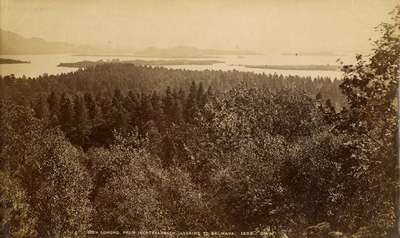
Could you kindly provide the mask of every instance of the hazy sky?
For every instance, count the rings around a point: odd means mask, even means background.
[[[206,48],[232,49],[236,48],[256,50],[265,52],[274,50],[282,52],[313,51],[366,51],[369,47],[369,38],[374,36],[374,27],[380,23],[389,19],[388,14],[400,0],[239,0],[125,0],[0,0],[1,4],[0,25],[3,29],[13,31],[28,37],[40,37],[48,40],[74,43],[120,47],[142,48],[150,46],[169,47],[180,45],[187,45]]]

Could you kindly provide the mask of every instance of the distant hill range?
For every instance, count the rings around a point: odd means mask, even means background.
[[[60,42],[55,42],[49,41],[39,38],[27,38],[13,32],[0,29],[0,54],[65,54],[99,54],[116,53],[114,50],[98,48],[86,45],[77,45]]]
[[[245,50],[228,50],[206,49],[201,49],[193,47],[187,46],[177,46],[179,47],[167,48],[162,48],[150,47],[143,50],[137,51],[133,55],[140,57],[149,57],[172,58],[199,58],[212,57],[226,55],[254,55],[259,54],[253,51]]]
[[[141,50],[116,49],[95,47],[88,45],[78,45],[61,42],[54,42],[39,38],[28,38],[13,32],[0,29],[0,54],[68,54],[92,56],[130,56],[145,57],[168,58],[194,58],[217,57],[223,55],[250,55],[257,54],[256,52],[245,50],[227,50],[207,49],[203,49],[187,46],[181,46],[170,48],[159,48],[151,47]]]

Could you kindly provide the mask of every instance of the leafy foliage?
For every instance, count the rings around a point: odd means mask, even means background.
[[[400,5],[393,12],[393,24],[384,23],[379,27],[382,37],[375,42],[375,48],[372,56],[367,61],[361,56],[357,56],[357,65],[344,66],[345,75],[341,87],[349,102],[349,109],[344,111],[340,114],[341,121],[338,126],[339,130],[349,134],[351,139],[346,143],[351,149],[352,155],[359,165],[353,170],[353,180],[358,183],[355,192],[354,200],[349,208],[357,213],[349,223],[367,227],[373,237],[386,237],[395,226],[397,222],[396,213],[398,201],[398,186],[399,166],[397,157],[398,153],[398,84],[400,65]],[[368,209],[360,209],[360,207],[368,207]]]

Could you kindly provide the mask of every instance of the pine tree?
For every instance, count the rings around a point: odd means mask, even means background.
[[[183,111],[183,107],[181,101],[180,102],[179,98],[175,98],[173,102],[173,109],[174,107],[173,114],[173,122],[177,124],[182,124],[184,121]]]
[[[101,106],[101,111],[104,119],[107,124],[112,124],[113,112],[113,103],[111,97],[108,95],[104,94],[104,95],[99,96],[99,99],[95,101],[99,102],[100,108]]]
[[[5,101],[1,100],[0,101],[0,150],[1,150],[6,141],[6,135],[5,131],[7,130],[6,123],[6,108]],[[2,164],[2,162],[0,162],[0,165],[3,165]]]
[[[207,94],[206,92],[207,96],[207,101],[210,97],[211,98],[215,96],[215,94],[213,89],[210,85],[207,90]]]
[[[129,91],[128,95],[125,99],[124,104],[124,106],[127,110],[127,117],[128,123],[130,128],[133,129],[139,126],[140,120],[139,115],[140,117],[140,107],[139,96],[131,91]]]
[[[74,136],[74,142],[79,145],[84,147],[85,148],[91,128],[87,110],[84,101],[81,97],[77,96],[75,96],[74,105],[75,118],[74,119],[75,132],[73,138]]]
[[[123,103],[123,99],[122,95],[120,96],[117,94],[113,99],[112,105],[111,122],[112,127],[122,133],[126,132],[128,128],[128,115],[125,109],[122,104]]]
[[[143,95],[142,98],[142,102],[141,102],[143,121],[145,123],[148,121],[152,120],[155,118],[152,101],[151,100],[148,95]]]
[[[205,95],[206,97],[204,89],[202,82],[201,81],[198,85],[197,94],[196,93],[196,98],[199,108],[202,108],[205,104]]]
[[[185,92],[181,87],[178,92],[178,97],[182,104],[184,103],[186,98]]]
[[[63,93],[60,100],[60,108],[59,119],[62,129],[67,136],[69,136],[72,130],[73,120],[73,106],[69,98],[66,93]]]
[[[54,125],[58,124],[60,112],[60,100],[57,94],[53,91],[49,96],[47,100],[50,114],[50,120],[53,125]]]
[[[84,96],[84,100],[83,98],[86,107],[88,110],[88,115],[91,120],[93,120],[96,116],[97,111],[96,108],[96,104],[91,94],[89,93],[85,93]]]
[[[163,100],[163,110],[166,117],[166,120],[170,122],[173,120],[173,99],[171,89],[170,87],[167,87]]]
[[[6,97],[6,88],[3,77],[0,74],[0,100],[4,100]]]
[[[192,83],[190,87],[189,92],[186,103],[185,114],[185,118],[187,122],[193,122],[195,115],[195,114],[198,110],[197,95],[198,90],[197,89],[196,84],[193,80]]]
[[[151,99],[153,111],[153,120],[154,120],[157,127],[160,128],[164,127],[164,123],[165,119],[164,113],[162,107],[162,103],[160,97],[156,91],[154,91]]]
[[[34,102],[33,108],[35,113],[35,117],[42,119],[43,122],[47,123],[49,119],[50,115],[50,110],[49,110],[47,101],[41,96],[37,97],[39,98]]]
[[[124,97],[122,94],[121,90],[119,89],[115,89],[114,92],[113,98],[113,102],[114,106],[118,104],[118,105],[122,105],[122,104]]]

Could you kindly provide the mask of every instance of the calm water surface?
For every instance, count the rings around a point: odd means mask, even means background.
[[[225,56],[217,58],[211,58],[225,62],[212,65],[189,65],[163,66],[168,68],[198,70],[224,70],[222,71],[234,70],[259,73],[274,74],[308,76],[314,77],[321,76],[333,78],[340,78],[342,74],[340,71],[316,71],[294,70],[285,70],[263,69],[248,68],[238,65],[324,65],[328,64],[335,65],[338,57],[346,63],[350,63],[354,61],[352,56],[305,56],[283,55],[276,54],[274,55],[260,55],[238,56]],[[19,60],[30,61],[30,64],[0,64],[0,75],[6,75],[13,74],[17,76],[36,77],[45,73],[50,74],[57,74],[71,72],[77,70],[76,68],[56,67],[60,62],[74,62],[86,60],[94,61],[101,60],[109,60],[113,59],[128,60],[140,59],[145,60],[157,60],[162,58],[150,58],[123,56],[84,56],[62,55],[1,55],[0,57]],[[210,58],[206,58],[205,60],[210,60]],[[169,60],[165,58],[163,60]],[[196,60],[200,60],[198,57]]]

